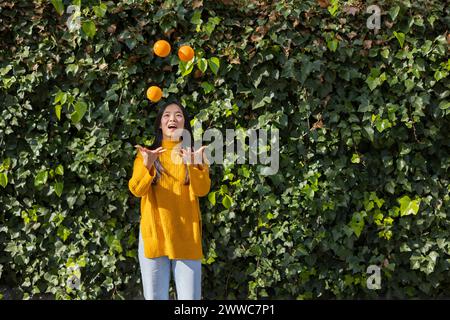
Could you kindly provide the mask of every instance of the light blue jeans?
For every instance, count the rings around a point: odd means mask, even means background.
[[[146,300],[169,300],[169,289],[171,269],[173,273],[175,281],[177,297],[178,300],[201,300],[201,260],[186,260],[170,259],[166,256],[151,259],[144,256],[144,244],[141,234],[139,234],[139,245],[138,254],[143,286],[144,296]]]

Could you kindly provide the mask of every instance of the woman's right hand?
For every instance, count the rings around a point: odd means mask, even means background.
[[[144,165],[145,166],[150,170],[150,169],[154,162],[166,149],[159,147],[157,149],[153,150],[148,149],[139,145],[135,145],[136,149],[137,147],[142,156]]]

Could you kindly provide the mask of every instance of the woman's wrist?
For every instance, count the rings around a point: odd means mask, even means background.
[[[154,161],[150,161],[147,163],[144,162],[144,166],[150,171],[154,163]]]

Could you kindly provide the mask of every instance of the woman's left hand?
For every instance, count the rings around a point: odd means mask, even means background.
[[[187,164],[196,164],[196,165],[200,164],[200,165],[204,164],[203,158],[204,156],[204,150],[208,147],[206,146],[202,146],[197,150],[193,152],[187,149],[180,149],[180,154],[183,159],[183,162]]]

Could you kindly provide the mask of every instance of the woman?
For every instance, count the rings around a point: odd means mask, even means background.
[[[198,198],[207,195],[210,189],[209,167],[204,157],[205,145],[192,153],[193,138],[189,115],[183,106],[177,102],[167,104],[160,109],[155,121],[155,141],[149,149],[137,145],[137,154],[134,162],[133,173],[129,183],[129,189],[134,196],[141,197],[141,218],[139,240],[139,259],[145,299],[169,300],[169,293],[170,271],[173,272],[176,286],[177,298],[181,300],[201,300],[201,261],[203,257],[202,246],[201,217]],[[190,139],[183,138],[180,133],[183,129],[190,133]]]

